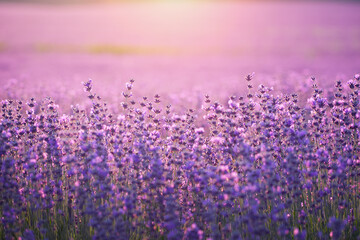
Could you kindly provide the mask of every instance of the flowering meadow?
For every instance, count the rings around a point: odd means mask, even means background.
[[[122,102],[108,104],[97,95],[91,80],[83,83],[88,106],[71,105],[71,113],[64,113],[52,98],[22,100],[16,99],[1,100],[0,134],[0,239],[192,239],[360,239],[360,115],[359,104],[360,76],[356,75],[349,82],[338,81],[329,89],[318,88],[316,78],[311,78],[312,89],[308,100],[304,101],[296,94],[275,93],[272,88],[263,85],[253,86],[253,74],[249,74],[242,83],[247,85],[248,93],[243,96],[231,96],[222,102],[204,94],[201,107],[180,111],[158,95],[150,97],[137,96],[132,89],[138,87],[133,79],[127,83],[122,94]]]

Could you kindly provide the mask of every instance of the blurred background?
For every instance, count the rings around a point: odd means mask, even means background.
[[[243,78],[247,73],[256,72],[256,79],[260,79],[264,84],[273,85],[278,89],[295,87],[302,84],[308,76],[317,76],[321,84],[332,84],[339,78],[349,78],[359,71],[360,61],[360,1],[259,1],[255,0],[237,1],[196,0],[192,1],[170,0],[151,0],[135,1],[113,0],[85,0],[67,1],[45,0],[0,1],[0,72],[0,98],[13,97],[22,90],[21,96],[31,95],[43,96],[48,88],[62,95],[77,96],[82,89],[80,82],[92,77],[101,94],[107,96],[118,96],[123,89],[124,83],[133,77],[136,81],[140,92],[155,93],[180,93],[184,91],[195,91],[208,92],[220,95],[229,91],[242,91],[245,85]]]

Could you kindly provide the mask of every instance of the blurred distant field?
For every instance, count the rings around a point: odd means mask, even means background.
[[[340,77],[348,78],[359,71],[360,61],[360,4],[353,2],[257,2],[246,1],[206,2],[157,1],[151,2],[92,4],[53,5],[18,3],[0,3],[0,82],[3,86],[0,91],[0,97],[7,97],[12,92],[7,92],[13,85],[40,96],[47,87],[77,95],[74,89],[81,89],[80,82],[93,77],[95,84],[102,84],[104,93],[117,93],[118,87],[131,78],[136,79],[142,90],[152,92],[178,92],[182,90],[191,90],[200,86],[205,91],[228,89],[242,89],[241,80],[246,73],[253,72],[286,80],[286,74],[297,74],[301,76],[317,75],[320,82],[326,79],[333,81]]]

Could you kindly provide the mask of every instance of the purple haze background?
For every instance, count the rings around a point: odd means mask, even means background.
[[[133,77],[142,87],[142,91],[150,93],[176,93],[200,89],[213,94],[244,89],[242,79],[248,72],[256,72],[266,84],[281,88],[284,80],[290,88],[312,75],[316,76],[320,84],[332,84],[339,78],[350,78],[359,71],[360,61],[360,4],[355,3],[317,2],[191,2],[170,1],[166,2],[147,2],[108,4],[81,4],[67,5],[21,4],[1,3],[0,8],[0,82],[3,86],[0,92],[2,98],[14,95],[13,86],[24,90],[28,94],[17,92],[23,97],[33,95],[43,97],[46,88],[65,96],[77,96],[80,82],[92,78],[95,84],[101,85],[100,94],[108,96],[120,95],[123,83]]]

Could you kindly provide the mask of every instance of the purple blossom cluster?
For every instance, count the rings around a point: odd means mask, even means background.
[[[206,94],[201,107],[178,112],[157,94],[153,97],[138,97],[132,93],[134,81],[127,83],[123,95],[123,102],[109,106],[93,91],[91,80],[82,84],[92,106],[88,109],[77,105],[71,106],[71,114],[60,115],[59,106],[50,98],[39,100],[31,99],[27,101],[9,99],[1,101],[0,134],[0,238],[29,240],[38,239],[192,239],[360,239],[360,117],[359,102],[360,76],[356,75],[344,85],[341,81],[336,82],[335,89],[320,89],[312,77],[312,94],[307,102],[300,101],[297,94],[284,94],[274,95],[271,88],[261,85],[255,90],[252,84],[253,73],[244,78],[249,92],[244,96],[230,96],[225,103],[214,101]]]

